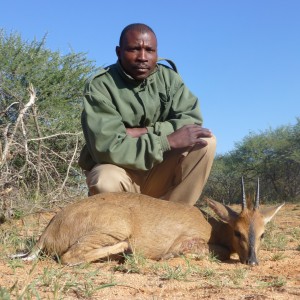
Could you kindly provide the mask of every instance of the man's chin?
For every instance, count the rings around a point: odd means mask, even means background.
[[[141,74],[135,74],[131,75],[134,79],[138,81],[142,81],[147,78],[150,74],[147,72],[148,73],[143,74],[145,73]]]

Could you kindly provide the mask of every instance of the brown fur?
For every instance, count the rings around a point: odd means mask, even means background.
[[[259,228],[259,232],[264,231],[263,217],[257,210],[253,213],[247,211],[239,215],[226,206],[212,200],[207,200],[208,203],[225,223],[214,221],[208,222],[199,209],[181,204],[152,198],[141,194],[125,193],[105,193],[96,195],[72,204],[68,205],[51,220],[36,245],[29,254],[19,255],[24,259],[31,260],[36,258],[41,249],[51,255],[57,255],[62,263],[72,265],[92,261],[112,255],[125,252],[137,252],[148,258],[156,260],[187,253],[200,253],[212,251],[221,259],[228,259],[231,253],[238,252],[242,262],[247,263],[248,256],[240,253],[238,242],[234,236],[233,229],[237,228],[246,237],[249,225],[253,221],[255,229]]]

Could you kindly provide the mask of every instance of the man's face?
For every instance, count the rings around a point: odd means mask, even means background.
[[[121,46],[116,47],[116,52],[119,60],[126,73],[135,79],[141,81],[148,77],[154,70],[156,66],[157,60],[157,41],[155,35],[149,31],[141,32],[137,29],[132,29],[127,32],[123,38]]]

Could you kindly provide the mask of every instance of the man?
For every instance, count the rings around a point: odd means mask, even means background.
[[[103,69],[95,75],[87,82],[84,93],[84,109],[82,115],[82,125],[86,143],[80,155],[79,164],[85,172],[90,195],[105,192],[114,192],[123,191],[140,193],[167,200],[180,202],[192,205],[197,201],[208,178],[214,157],[216,141],[210,130],[202,128],[202,119],[197,98],[189,91],[178,74],[173,69],[157,63],[158,59],[156,35],[150,27],[144,24],[137,23],[129,25],[123,29],[116,51],[118,59],[117,63]]]

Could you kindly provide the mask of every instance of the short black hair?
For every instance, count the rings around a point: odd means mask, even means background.
[[[140,30],[140,32],[149,32],[153,33],[156,38],[156,35],[152,28],[145,24],[141,23],[133,23],[128,25],[122,30],[119,41],[119,46],[121,46],[123,39],[127,32],[133,29]]]

